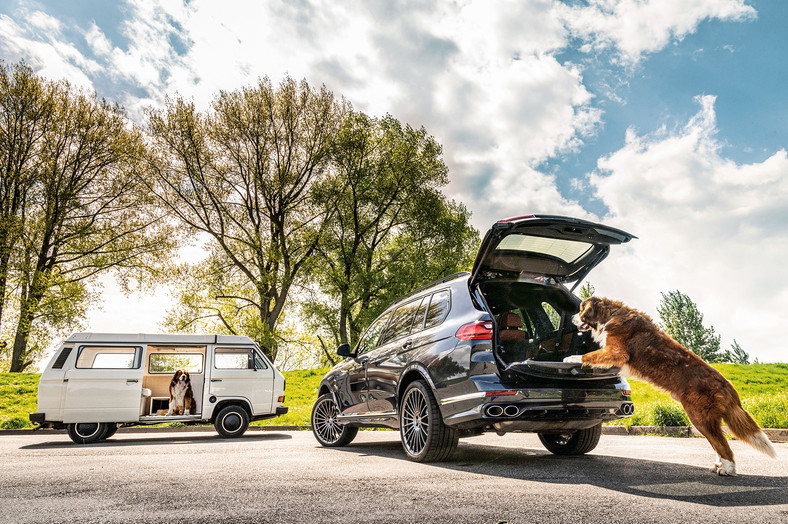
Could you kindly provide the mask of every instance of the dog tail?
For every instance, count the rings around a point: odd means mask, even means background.
[[[739,405],[734,405],[723,417],[734,436],[738,439],[748,444],[757,450],[773,458],[776,458],[776,453],[774,448],[768,438],[750,414]]]

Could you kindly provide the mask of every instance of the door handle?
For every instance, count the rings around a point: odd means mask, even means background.
[[[223,380],[221,379],[211,379],[210,382],[220,382]]]
[[[138,383],[138,379],[127,379],[126,382],[127,384],[134,383]]]
[[[408,340],[402,345],[402,349],[406,349],[405,350],[409,349],[412,345],[412,340]]]

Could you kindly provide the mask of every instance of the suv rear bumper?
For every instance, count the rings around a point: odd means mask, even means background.
[[[509,431],[531,431],[535,432],[584,429],[602,422],[632,416],[634,409],[629,392],[629,386],[625,379],[619,378],[601,385],[585,380],[582,384],[538,386],[514,386],[503,383],[497,375],[473,376],[469,382],[476,385],[479,391],[440,399],[440,403],[444,421],[447,425],[462,429],[488,427],[501,433]]]

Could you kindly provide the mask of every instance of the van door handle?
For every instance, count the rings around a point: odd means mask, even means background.
[[[128,384],[131,383],[138,383],[138,379],[127,379],[126,383]]]
[[[221,379],[212,379],[209,381],[214,382],[220,382],[223,380]]]
[[[408,340],[402,345],[402,349],[406,349],[405,350],[409,349],[412,345],[412,340]]]

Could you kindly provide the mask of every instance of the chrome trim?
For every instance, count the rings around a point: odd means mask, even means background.
[[[456,402],[478,398],[484,398],[487,393],[483,391],[479,391],[481,392],[476,392],[443,399],[439,402],[443,405]]]

